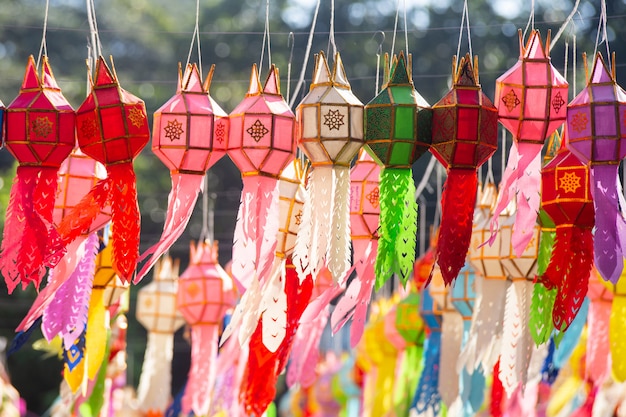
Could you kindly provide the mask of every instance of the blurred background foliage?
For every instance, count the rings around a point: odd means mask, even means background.
[[[377,51],[389,52],[392,48],[397,7],[406,4],[409,50],[413,55],[413,75],[416,88],[429,103],[436,103],[449,88],[452,55],[456,54],[463,2],[459,0],[335,0],[335,39],[355,94],[365,103],[375,96]],[[174,94],[177,80],[177,63],[186,61],[195,21],[195,0],[100,0],[95,3],[103,55],[114,57],[116,71],[122,86],[145,100],[149,115]],[[213,63],[217,66],[210,93],[229,113],[243,97],[248,85],[251,65],[261,60],[266,0],[225,1],[221,0],[201,0],[199,22],[204,73]],[[496,78],[516,62],[519,54],[517,29],[527,26],[531,2],[519,0],[471,0],[469,10],[473,53],[479,56],[480,80],[487,95],[493,97]],[[48,55],[55,75],[66,97],[77,109],[86,93],[87,77],[85,62],[88,51],[89,30],[85,2],[81,0],[50,0],[47,40]],[[41,42],[45,5],[43,0],[3,0],[0,11],[0,97],[7,106],[18,93],[28,55],[37,55]],[[306,45],[316,4],[316,0],[270,0],[271,59],[280,69],[283,95],[287,95],[288,78],[292,96],[305,58]],[[170,185],[169,172],[147,147],[135,161],[142,222],[141,250],[157,241],[161,233]],[[61,367],[57,359],[41,359],[41,354],[27,346],[7,360],[15,383],[26,398],[30,410],[40,414],[48,407],[58,387]],[[209,171],[209,188],[215,199],[215,238],[220,241],[220,259],[224,265],[230,258],[232,237],[241,187],[240,173],[226,156]],[[569,42],[569,79],[572,84],[572,67],[577,70],[576,84],[579,91],[584,82],[581,52],[593,53],[600,6],[600,0],[582,0],[573,21],[555,46],[551,56],[555,65],[562,72],[565,64],[565,41]],[[622,23],[626,14],[626,0],[607,1],[609,43],[617,54],[617,80],[624,83],[626,59],[626,28]],[[0,336],[12,338],[14,329],[26,312],[35,294],[34,288],[8,296],[4,284],[0,292]],[[555,33],[574,5],[573,0],[536,0],[535,25],[544,35],[549,28]],[[136,290],[132,292],[128,339],[129,355],[129,383],[137,385],[145,342],[145,332],[135,321],[132,304]],[[0,154],[0,228],[3,224],[11,182],[15,172],[14,158],[5,149]],[[322,0],[310,54],[329,50],[330,0]],[[202,218],[199,204],[186,233],[172,249],[171,254],[187,264],[189,240],[199,237]],[[174,379],[175,391],[184,383],[188,365],[188,346],[177,342]],[[426,193],[429,220],[433,217],[437,194],[434,176]],[[401,11],[395,43],[395,52],[406,48]],[[314,60],[311,55],[306,66],[305,82],[295,102],[307,92]],[[416,181],[421,179],[429,157],[423,157],[414,167]],[[497,178],[500,171],[500,150],[493,159]],[[576,67],[572,56],[574,35],[576,39]],[[462,54],[468,51],[466,37],[460,45]],[[266,77],[267,59],[262,64],[261,78]],[[292,72],[287,73],[293,43]],[[194,49],[192,61],[199,59]],[[29,375],[47,375],[41,379]]]

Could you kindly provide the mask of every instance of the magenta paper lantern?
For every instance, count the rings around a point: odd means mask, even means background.
[[[324,52],[317,55],[310,90],[297,107],[297,138],[299,146],[311,162],[311,171],[307,184],[308,199],[306,200],[301,229],[294,254],[294,263],[301,279],[310,273],[315,280],[322,267],[327,266],[336,282],[346,279],[345,275],[350,266],[350,210],[349,206],[350,180],[350,164],[364,143],[363,118],[364,107],[362,102],[353,94],[339,53],[335,54],[332,72],[329,67]]]
[[[19,94],[6,109],[5,146],[15,156],[19,164],[11,191],[0,253],[0,272],[4,277],[10,294],[20,282],[24,289],[31,281],[38,288],[47,266],[52,267],[60,260],[64,247],[58,234],[51,224],[57,184],[57,175],[59,167],[75,146],[75,117],[74,110],[65,98],[57,84],[47,58],[43,56],[41,77],[38,76],[34,58],[30,55]]]
[[[520,57],[517,63],[496,81],[496,103],[499,121],[513,134],[514,141],[509,156],[491,226],[492,237],[498,230],[498,214],[504,210],[513,196],[517,194],[517,210],[512,239],[516,255],[520,256],[533,236],[533,230],[540,207],[541,151],[545,140],[565,121],[568,96],[568,84],[564,77],[552,66],[549,54],[550,44],[550,31],[547,35],[545,49],[538,31],[532,30],[525,47],[522,42],[523,36],[520,29],[519,33],[520,47]]]
[[[214,364],[217,356],[218,338],[219,330],[227,310],[234,307],[238,295],[232,279],[217,262],[218,243],[200,242],[196,245],[191,241],[190,248],[190,264],[180,277],[177,300],[178,308],[191,328],[192,361],[187,385],[183,399],[183,412],[187,413],[192,410],[196,415],[207,415],[210,409],[211,393],[216,377]]]
[[[183,233],[192,215],[200,191],[203,187],[206,171],[226,153],[229,122],[228,115],[208,94],[215,66],[212,66],[203,84],[196,64],[188,64],[183,75],[179,66],[179,80],[176,94],[154,113],[152,150],[169,169],[172,181],[172,187],[168,200],[167,215],[160,240],[141,255],[141,260],[148,258],[135,278],[135,282],[141,281],[155,263],[176,241]]]
[[[626,92],[616,83],[615,72],[615,59],[614,54],[612,69],[607,68],[602,55],[598,52],[586,86],[569,104],[567,110],[567,126],[568,140],[566,145],[582,162],[591,166],[591,190],[596,214],[595,219],[594,251],[596,268],[603,278],[615,284],[618,280],[623,269],[623,259],[626,248],[622,248],[621,244],[626,238],[623,234],[626,228],[623,214],[620,209],[619,195],[622,189],[618,176],[619,164],[626,155]],[[587,70],[586,57],[584,57]]]
[[[281,94],[278,69],[272,65],[264,86],[261,86],[256,65],[252,65],[250,84],[245,97],[229,115],[230,122],[228,154],[242,174],[243,186],[233,245],[233,277],[244,288],[248,287],[255,272],[262,283],[270,272],[275,249],[278,223],[275,219],[278,213],[278,177],[295,154],[296,147],[295,136],[295,116]]]

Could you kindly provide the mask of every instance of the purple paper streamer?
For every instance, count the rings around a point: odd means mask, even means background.
[[[91,233],[85,241],[85,253],[68,279],[61,286],[54,295],[54,300],[44,309],[42,324],[42,332],[48,341],[58,335],[63,338],[65,349],[69,349],[84,330],[86,325],[95,267],[95,261],[98,249],[99,241],[97,233]]]
[[[618,176],[618,165],[597,165],[591,167],[591,175],[593,182],[592,193],[595,211],[595,219],[596,229],[594,239],[595,264],[598,271],[604,280],[609,281],[616,285],[623,268],[623,253],[620,241],[624,239],[621,235],[625,229],[623,217],[620,210],[618,192],[620,188]]]

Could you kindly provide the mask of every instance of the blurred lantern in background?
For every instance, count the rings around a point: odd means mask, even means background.
[[[534,236],[533,231],[540,205],[540,189],[541,153],[545,140],[565,121],[568,97],[568,84],[564,77],[552,66],[549,54],[550,48],[550,33],[549,30],[544,48],[539,32],[533,29],[524,47],[523,42],[523,34],[519,29],[520,56],[518,62],[510,69],[496,80],[496,102],[499,120],[512,134],[514,139],[507,165],[501,183],[500,193],[491,225],[492,234],[497,232],[499,216],[516,194],[517,210],[512,238],[512,242],[516,255],[520,256]]]
[[[623,268],[624,249],[620,242],[626,240],[626,236],[623,236],[626,225],[619,201],[622,188],[618,175],[619,164],[626,154],[626,92],[616,83],[615,72],[615,58],[613,54],[611,70],[607,67],[602,55],[598,52],[586,86],[570,103],[567,110],[567,128],[568,138],[566,145],[583,164],[590,165],[591,171],[591,190],[596,216],[595,221],[594,248],[595,264],[601,276],[615,284],[619,278]],[[583,56],[587,73],[586,55]]]
[[[106,166],[108,177],[97,182],[91,190],[62,221],[58,229],[65,243],[69,243],[90,229],[103,207],[110,205],[112,224],[112,266],[123,281],[129,282],[134,274],[137,262],[139,248],[140,216],[137,200],[135,175],[132,164],[134,159],[148,142],[150,134],[144,102],[120,87],[114,68],[112,73],[104,60],[101,56],[96,65],[94,78],[90,79],[91,91],[76,113],[76,120],[78,144],[84,153]]]
[[[65,98],[57,84],[46,56],[43,57],[41,78],[38,74],[34,58],[30,55],[19,94],[6,109],[5,146],[15,157],[19,163],[9,199],[0,255],[0,269],[10,294],[20,282],[24,288],[32,281],[37,289],[48,267],[54,266],[61,258],[64,248],[56,230],[52,225],[54,204],[57,187],[57,178],[59,167],[75,146],[75,117],[74,110]]]
[[[295,135],[295,116],[281,94],[278,70],[273,64],[262,89],[256,65],[252,65],[250,84],[245,97],[229,115],[230,122],[228,154],[242,174],[243,186],[234,237],[232,273],[240,291],[248,288],[255,274],[263,283],[270,272],[274,255],[278,225],[277,217],[279,208],[278,185],[278,176],[293,158],[296,148]]]
[[[626,322],[624,318],[626,314],[626,270],[623,270],[617,283],[611,285],[613,293],[613,300],[610,317],[609,326],[609,333],[611,360],[612,375],[615,381],[620,382],[626,381],[626,340],[623,336],[626,332]]]
[[[447,169],[447,177],[441,201],[442,210],[440,226],[436,258],[446,285],[451,284],[465,263],[472,235],[472,222],[478,185],[477,168],[484,164],[497,149],[497,118],[496,109],[491,101],[482,91],[478,75],[478,58],[474,57],[474,65],[468,53],[457,62],[454,56],[452,89],[438,102],[433,107],[433,123],[431,152]]]
[[[145,413],[164,414],[170,400],[171,380],[171,367],[174,345],[174,333],[184,324],[184,320],[177,308],[177,297],[179,264],[178,260],[174,261],[168,256],[164,256],[157,262],[154,272],[154,280],[138,291],[136,305],[136,319],[148,330],[147,344],[137,394],[140,409]]]
[[[592,268],[588,281],[588,291],[587,295],[590,301],[589,311],[587,321],[588,334],[587,335],[587,347],[585,373],[589,380],[596,385],[602,384],[606,379],[609,374],[611,365],[611,345],[609,337],[611,314],[613,298],[613,288],[601,279],[596,270]],[[616,361],[621,362],[619,356]]]
[[[317,56],[310,91],[297,107],[297,137],[299,146],[311,163],[311,170],[307,185],[307,199],[304,206],[301,226],[294,255],[294,263],[302,276],[312,273],[314,281],[322,267],[326,265],[333,276],[333,280],[341,284],[348,279],[345,275],[350,266],[350,164],[363,144],[363,103],[353,94],[339,53],[335,54],[332,75],[324,54],[320,52]]]
[[[190,248],[190,263],[188,267],[180,277],[177,298],[178,308],[187,323],[191,328],[191,366],[183,400],[183,413],[192,411],[197,415],[207,415],[211,402],[211,394],[216,377],[215,372],[215,360],[217,356],[218,336],[226,311],[234,307],[238,295],[232,279],[217,262],[218,243],[200,242],[196,245],[191,241]]]
[[[168,200],[168,206],[165,224],[159,241],[142,254],[140,260],[147,259],[135,279],[136,283],[145,276],[161,255],[167,251],[183,233],[193,212],[200,191],[207,192],[204,188],[206,171],[225,155],[227,147],[229,119],[227,114],[208,94],[215,67],[213,64],[203,84],[198,67],[194,64],[188,64],[183,75],[179,66],[179,80],[176,94],[154,113],[152,149],[155,154],[169,169],[172,181],[172,187]]]
[[[387,279],[395,273],[405,285],[410,276],[415,259],[415,251],[417,228],[417,207],[414,181],[412,175],[412,166],[429,148],[431,141],[431,132],[432,112],[428,104],[415,89],[413,85],[410,54],[408,66],[403,51],[398,56],[394,56],[389,77],[381,92],[365,106],[365,139],[368,151],[381,166],[379,199],[380,203],[380,218],[379,241],[376,263],[376,288],[380,289]]]

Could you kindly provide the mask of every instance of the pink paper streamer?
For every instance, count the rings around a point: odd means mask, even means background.
[[[134,283],[138,283],[146,275],[159,259],[178,239],[183,234],[188,223],[193,213],[199,193],[202,187],[205,176],[180,173],[172,173],[172,188],[168,197],[168,203],[167,216],[161,237],[159,241],[144,252],[139,259],[140,262],[147,258],[148,259],[134,279]]]
[[[191,366],[188,380],[182,402],[182,410],[185,415],[192,411],[198,416],[202,416],[207,415],[211,404],[212,393],[216,378],[216,370],[215,361],[217,357],[218,337],[218,327],[215,325],[196,325],[191,328],[192,338]]]
[[[610,357],[609,324],[611,312],[611,302],[603,300],[593,300],[590,304],[588,320],[587,355],[587,365],[585,368],[588,379],[596,386],[600,386],[607,377],[610,367],[609,363]]]
[[[63,338],[65,349],[69,349],[84,330],[86,325],[95,267],[95,259],[98,251],[99,241],[97,233],[91,233],[86,239],[84,254],[75,269],[55,293],[52,301],[48,304],[43,313],[42,332],[49,342],[58,334]]]

